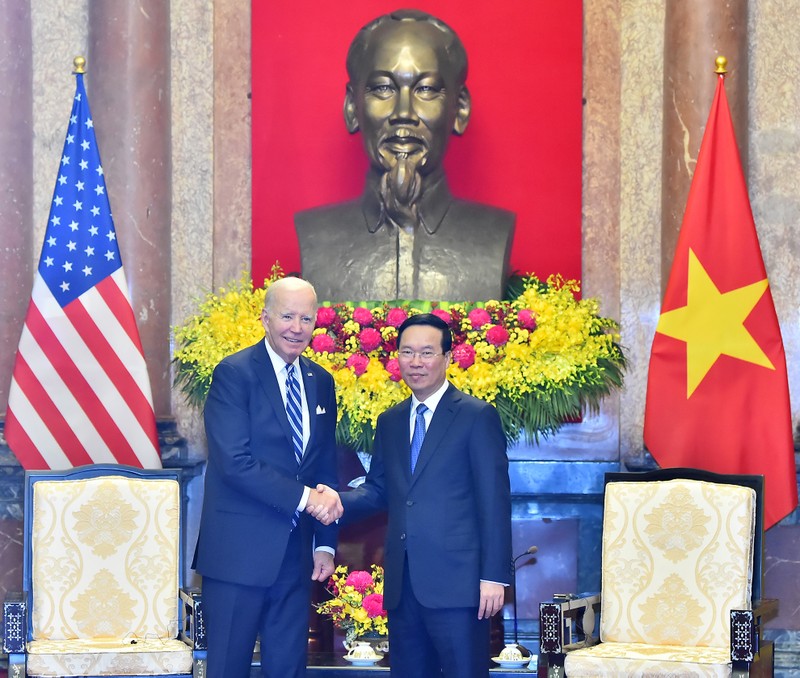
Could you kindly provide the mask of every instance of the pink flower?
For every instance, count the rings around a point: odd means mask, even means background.
[[[352,571],[347,577],[345,584],[347,586],[352,586],[357,591],[363,595],[369,587],[373,586],[374,582],[371,574],[366,571]]]
[[[521,327],[530,330],[534,330],[536,327],[536,317],[532,310],[526,309],[522,309],[518,312],[517,317],[518,321]]]
[[[369,358],[362,354],[356,353],[349,356],[346,361],[346,366],[352,369],[356,376],[361,376],[367,369],[369,362]]]
[[[365,596],[362,601],[362,607],[367,613],[370,618],[374,618],[380,616],[385,616],[386,612],[383,608],[383,594],[372,593]]]
[[[337,316],[335,308],[322,306],[318,308],[317,312],[316,323],[317,327],[327,328],[336,320]]]
[[[319,353],[335,353],[335,342],[328,334],[321,334],[313,337],[311,341],[311,347],[314,352]]]
[[[473,346],[466,343],[461,343],[453,347],[452,354],[453,359],[460,368],[466,369],[474,364],[476,352]]]
[[[432,314],[438,317],[442,320],[449,325],[452,320],[451,314],[444,310],[436,308],[432,312]]]
[[[367,353],[376,349],[382,344],[382,336],[380,332],[373,328],[368,327],[360,331],[358,335],[359,342],[362,349]]]
[[[397,358],[391,358],[386,362],[385,369],[389,373],[391,381],[398,382],[401,378],[401,374],[399,368],[399,362]]]
[[[475,308],[469,312],[468,317],[473,328],[477,329],[482,327],[482,326],[491,322],[491,315],[483,308]]]
[[[408,318],[408,314],[403,309],[395,307],[389,310],[387,314],[386,319],[387,324],[394,327],[398,327]]]
[[[509,336],[509,332],[502,326],[498,325],[494,325],[488,329],[486,333],[486,338],[488,342],[495,346],[502,346],[507,343]]]
[[[364,307],[356,307],[353,311],[353,320],[363,326],[368,326],[373,324],[374,318],[371,311]]]

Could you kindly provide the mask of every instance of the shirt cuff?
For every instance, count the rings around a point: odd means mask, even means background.
[[[326,546],[319,546],[315,548],[315,552],[325,552],[330,554],[335,557],[335,551],[333,548]]]
[[[305,509],[307,505],[310,494],[311,488],[305,485],[301,499],[296,510],[302,513]]]
[[[501,582],[497,582],[489,580],[481,579],[480,581],[482,582],[496,584],[502,585],[503,587],[507,587],[511,584]]]

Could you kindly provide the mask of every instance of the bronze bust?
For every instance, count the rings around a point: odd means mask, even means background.
[[[412,299],[456,301],[501,299],[506,279],[515,219],[513,212],[455,198],[449,190],[442,163],[451,133],[462,135],[469,121],[471,102],[466,86],[467,58],[463,45],[453,30],[433,16],[414,10],[404,10],[381,16],[361,29],[351,44],[347,58],[348,83],[343,111],[349,133],[361,132],[370,164],[364,194],[358,200],[301,211],[294,216],[300,245],[302,275],[314,284],[320,298],[330,301]]]

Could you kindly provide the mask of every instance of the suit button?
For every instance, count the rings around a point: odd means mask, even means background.
[[[403,532],[400,536],[400,540],[405,540],[406,538],[406,534],[404,533]]]
[[[406,503],[407,507],[408,505],[409,507],[414,505],[414,502],[411,500],[407,500]]]

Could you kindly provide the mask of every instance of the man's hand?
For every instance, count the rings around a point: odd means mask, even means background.
[[[500,611],[503,605],[505,588],[502,584],[480,581],[480,600],[478,612],[478,619],[488,618]]]
[[[343,507],[341,501],[337,492],[328,486],[323,484],[319,484],[316,489],[311,489],[305,511],[325,525],[328,525],[337,520],[343,515]]]
[[[313,557],[314,567],[311,579],[322,582],[328,579],[333,573],[335,568],[333,555],[326,551],[315,551]]]

